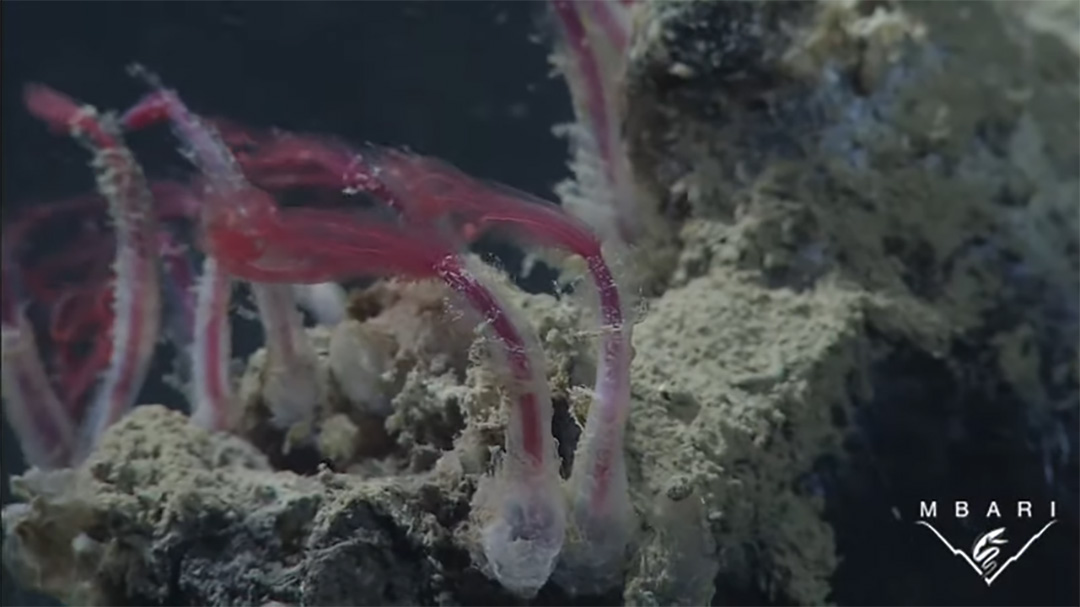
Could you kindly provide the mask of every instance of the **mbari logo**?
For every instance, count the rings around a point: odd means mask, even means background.
[[[941,541],[952,554],[963,559],[984,582],[989,587],[1011,564],[1019,559],[1056,521],[1056,503],[1052,501],[1048,504],[1049,520],[1032,535],[1025,540],[1009,536],[1006,526],[1000,524],[1002,517],[1001,505],[997,502],[990,502],[985,513],[985,518],[991,528],[977,536],[968,551],[958,548],[927,520],[938,518],[938,503],[934,501],[920,501],[918,525],[925,526]],[[971,516],[972,508],[968,501],[956,501],[953,505],[953,514],[956,519],[964,519]],[[1014,504],[1017,519],[1032,519],[1032,501],[1019,501]],[[1007,546],[1014,547],[1018,545],[1019,549],[1003,560],[998,559]]]

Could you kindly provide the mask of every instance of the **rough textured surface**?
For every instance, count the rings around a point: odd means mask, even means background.
[[[383,483],[327,472],[307,477],[272,471],[263,455],[237,439],[210,435],[190,425],[182,415],[157,407],[142,407],[117,426],[89,464],[60,487],[49,476],[25,478],[16,490],[44,497],[20,512],[10,512],[5,520],[14,541],[10,549],[25,555],[34,554],[43,536],[58,546],[47,553],[53,558],[67,545],[67,563],[85,555],[87,569],[56,568],[75,577],[91,576],[97,583],[86,590],[67,577],[41,577],[42,589],[71,603],[151,603],[256,604],[270,600],[296,604],[429,604],[438,588],[417,586],[418,579],[430,579],[436,570],[423,554],[448,543],[447,531],[436,521],[443,499],[421,501],[419,495],[449,495],[450,491],[433,491],[434,485]],[[51,570],[57,562],[20,561],[28,576]]]
[[[652,3],[641,8],[628,77],[628,133],[636,175],[674,238],[653,258],[645,246],[635,254],[649,294],[635,331],[632,417],[627,448],[634,504],[642,521],[624,587],[604,597],[569,597],[553,582],[535,600],[539,604],[945,603],[1000,600],[927,565],[927,544],[914,544],[909,517],[918,499],[998,494],[1059,502],[1064,532],[1043,539],[1041,569],[1012,591],[1035,603],[1075,603],[1078,423],[1078,311],[1080,156],[1077,36],[1051,24],[1080,18],[1077,10],[1026,9],[1019,3]],[[16,488],[30,503],[5,510],[6,554],[24,583],[80,603],[505,604],[513,600],[480,571],[467,504],[502,437],[498,378],[484,361],[482,340],[437,337],[449,321],[439,290],[390,286],[363,294],[352,314],[399,345],[388,383],[394,413],[374,419],[337,400],[328,407],[307,461],[279,457],[283,437],[256,440],[266,455],[236,439],[207,435],[160,408],[143,407],[114,429],[87,467],[55,475],[28,475]],[[538,330],[548,357],[561,454],[572,453],[593,366],[587,313],[574,300],[507,292]]]
[[[653,491],[678,472],[700,485],[720,561],[717,602],[937,602],[1002,599],[946,588],[955,582],[928,575],[890,510],[913,516],[914,501],[932,496],[1005,495],[1057,500],[1075,514],[1077,501],[1078,160],[1078,96],[1075,39],[1031,33],[1019,3],[776,3],[652,4],[637,37],[629,87],[631,148],[637,170],[670,212],[681,214],[681,256],[667,274],[671,281],[637,331],[636,387],[640,389],[632,449],[640,449],[645,485]],[[1074,515],[1043,562],[1076,562]],[[914,575],[946,587],[915,590],[896,580]],[[634,602],[670,603],[680,592],[639,596]],[[900,546],[892,560],[873,556],[879,545]],[[1076,25],[1080,14],[1067,8],[1056,13]],[[1062,583],[1053,601],[1070,601]]]

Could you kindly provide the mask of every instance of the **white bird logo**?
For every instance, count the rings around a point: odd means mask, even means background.
[[[1007,559],[999,567],[995,559],[1000,552],[999,546],[1009,542],[1003,538],[1005,527],[994,529],[979,536],[973,544],[971,555],[956,548],[928,522],[921,520],[916,522],[931,530],[938,539],[955,555],[966,561],[989,587],[1007,567],[1020,558],[1031,545],[1048,529],[1055,523],[1056,519],[1046,524],[1023,545],[1017,553]]]

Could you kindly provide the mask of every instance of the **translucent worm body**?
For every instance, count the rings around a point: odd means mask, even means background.
[[[250,134],[242,137],[238,126],[230,125],[232,141],[244,141],[245,149],[241,164],[255,182],[274,188],[292,186],[358,188],[399,211],[411,225],[422,225],[451,237],[470,241],[491,230],[510,232],[520,241],[561,248],[583,257],[596,289],[601,326],[595,391],[596,403],[590,411],[575,459],[571,478],[573,523],[581,543],[581,568],[591,576],[617,582],[632,525],[622,444],[630,407],[629,376],[631,333],[617,281],[603,255],[601,242],[590,229],[552,204],[504,186],[481,182],[438,160],[371,145],[351,154],[344,144],[323,141],[315,137],[284,134],[262,137]]]
[[[466,268],[436,232],[413,226],[407,230],[375,220],[361,221],[347,213],[314,209],[289,209],[274,213],[254,213],[262,221],[235,232],[220,227],[218,257],[229,260],[230,272],[243,279],[282,284],[339,280],[353,277],[390,274],[416,278],[438,278],[464,298],[483,319],[498,346],[496,353],[507,371],[509,390],[513,398],[506,444],[506,455],[496,481],[499,489],[486,498],[491,515],[484,525],[483,545],[494,572],[505,586],[526,595],[533,594],[548,579],[560,553],[565,533],[565,506],[559,486],[554,441],[550,434],[552,410],[544,373],[542,353],[523,324],[515,321],[495,293]]]
[[[631,29],[630,8],[633,3],[616,0],[550,0],[559,32],[555,60],[569,87],[577,121],[569,135],[576,157],[573,165],[577,178],[578,200],[569,200],[579,215],[590,218],[590,224],[601,231],[616,226],[616,234],[604,234],[606,239],[619,239],[631,242],[649,228],[637,203],[629,160],[622,140],[621,109],[623,76],[626,68]]]
[[[235,409],[234,396],[229,374],[231,353],[230,340],[229,303],[231,292],[232,280],[213,257],[209,256],[203,262],[202,271],[197,283],[192,366],[192,400],[191,419],[193,423],[209,430],[225,430],[231,427]]]
[[[27,105],[31,112],[55,128],[62,129],[79,138],[93,153],[99,192],[106,198],[116,234],[116,257],[114,267],[113,299],[114,320],[111,333],[111,353],[109,365],[83,422],[81,439],[75,455],[76,461],[83,459],[94,447],[106,428],[123,416],[135,402],[149,368],[159,335],[161,322],[160,278],[157,260],[157,219],[152,196],[138,163],[122,142],[119,129],[110,116],[100,117],[93,108],[80,108],[73,100],[42,86],[29,86],[25,93]]]
[[[630,326],[625,317],[626,300],[604,255],[601,236],[558,207],[513,189],[477,180],[438,160],[369,144],[357,153],[341,143],[279,133],[256,137],[227,122],[210,123],[191,113],[178,96],[141,70],[155,90],[122,117],[123,126],[133,130],[164,121],[170,123],[200,175],[193,195],[182,190],[161,195],[166,205],[180,199],[184,214],[198,219],[205,260],[201,276],[194,282],[182,251],[164,258],[170,285],[197,285],[194,305],[180,297],[182,342],[193,341],[193,423],[215,430],[230,429],[236,409],[229,376],[229,303],[232,280],[250,281],[265,332],[267,359],[261,396],[281,428],[310,419],[322,397],[316,373],[316,358],[297,309],[298,298],[325,323],[337,323],[345,314],[343,294],[334,281],[386,275],[440,280],[468,303],[490,341],[510,398],[505,451],[494,477],[483,479],[474,499],[481,543],[492,573],[504,586],[522,596],[533,596],[561,563],[572,562],[578,577],[606,586],[619,576],[632,525],[622,444],[630,405]],[[523,243],[560,249],[582,257],[595,287],[601,326],[595,393],[571,472],[569,520],[551,428],[552,408],[543,353],[534,334],[458,251],[492,229],[512,233]],[[42,119],[80,135],[96,152],[100,186],[118,226],[111,365],[78,452],[85,455],[104,428],[126,410],[143,380],[162,318],[157,258],[171,248],[166,234],[158,230],[149,189],[112,123],[49,92],[34,91],[30,105]],[[605,163],[604,180],[620,199],[626,183],[612,97],[600,79],[597,56],[589,48],[590,36],[601,35],[615,55],[626,45],[626,30],[609,3],[584,8],[556,2],[588,88],[580,104],[593,126],[592,152]],[[18,309],[4,309],[5,376],[23,397],[46,400],[45,413],[61,400],[36,394],[49,385],[42,369],[25,365],[38,355],[21,330]],[[361,191],[394,211],[396,222],[340,209],[281,208],[269,192],[300,186],[314,188],[316,200],[337,202]],[[76,334],[98,316],[93,311],[83,314],[61,301],[52,336],[60,340]],[[64,426],[47,415],[19,422],[44,444],[69,444]],[[64,457],[39,448],[33,455],[43,463]],[[92,301],[96,290],[69,294]],[[568,528],[573,549],[563,554]],[[595,23],[590,30],[582,25],[586,15]],[[74,260],[55,259],[61,269]]]
[[[5,413],[20,443],[25,458],[30,465],[42,468],[55,468],[67,465],[77,438],[77,427],[67,409],[54,391],[42,362],[33,332],[12,291],[16,282],[12,269],[5,263],[2,283],[3,293],[2,316],[0,320],[0,351],[1,356],[0,375]]]
[[[256,213],[274,213],[276,205],[267,195],[253,188],[246,180],[229,149],[222,142],[214,129],[192,114],[174,92],[162,88],[155,78],[142,71],[156,90],[124,115],[123,122],[129,128],[138,128],[165,119],[169,121],[205,180],[202,212],[204,227],[227,225],[237,229],[260,220]],[[267,362],[263,397],[272,413],[276,424],[283,428],[311,418],[321,396],[317,378],[315,353],[304,334],[302,320],[296,309],[296,301],[291,289],[281,285],[270,285],[253,282],[252,286],[267,342]],[[220,312],[218,288],[224,288],[221,278],[215,278],[198,291],[200,296],[212,298],[213,302],[199,302],[197,310]],[[196,350],[196,356],[215,360],[214,364],[227,365],[229,359],[217,360],[221,351],[216,339],[200,344],[212,350]],[[205,318],[196,322],[200,326],[219,326],[223,322]],[[227,265],[218,260],[212,271],[228,271]],[[197,368],[210,364],[204,360],[195,363]],[[213,406],[228,408],[228,403],[222,402]],[[212,246],[208,252],[212,256],[217,253]],[[225,372],[218,368],[213,376]]]

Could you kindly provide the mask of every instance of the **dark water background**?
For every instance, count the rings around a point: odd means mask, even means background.
[[[550,199],[553,184],[567,176],[565,143],[551,134],[553,124],[570,121],[571,111],[565,84],[550,75],[547,41],[541,38],[544,3],[524,2],[23,2],[0,3],[2,98],[2,197],[5,222],[19,207],[92,191],[93,179],[86,152],[67,138],[54,136],[24,111],[20,91],[27,82],[41,82],[103,109],[124,109],[146,92],[143,84],[127,75],[125,67],[136,61],[157,72],[195,111],[225,116],[247,124],[335,134],[353,141],[405,146],[449,161],[471,174],[502,182]],[[151,177],[179,177],[189,170],[163,136],[133,139]],[[8,478],[25,468],[16,442],[5,422],[3,432],[2,500],[9,502]],[[4,571],[0,605],[32,604],[36,599],[18,590]],[[178,394],[152,381],[140,401],[179,404]],[[237,344],[238,354],[256,343]]]

